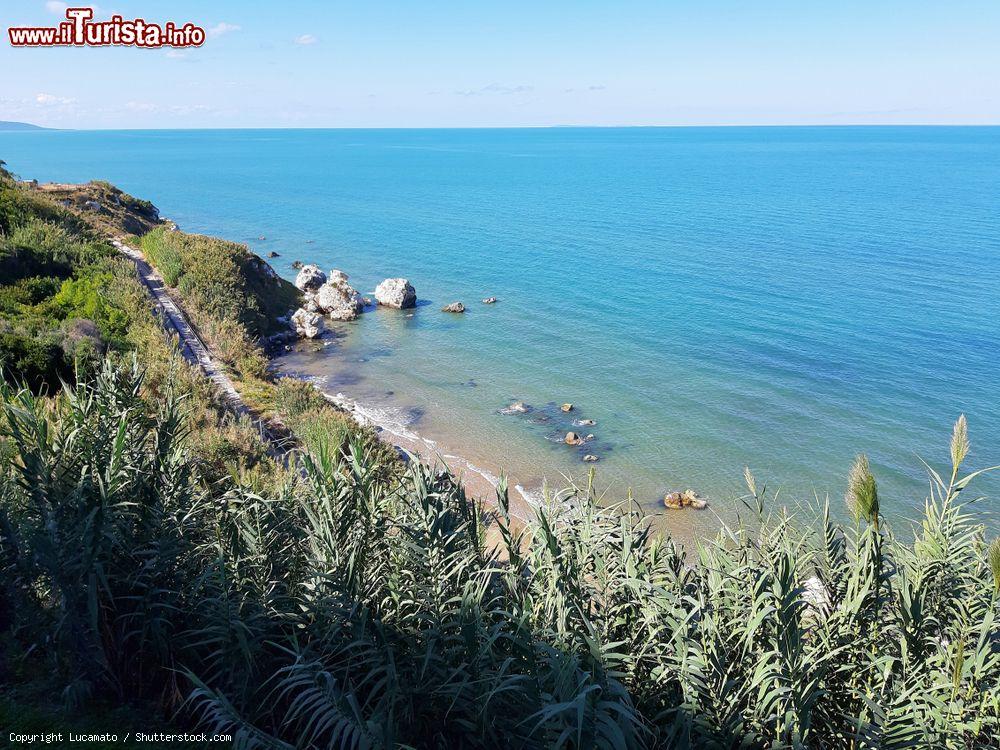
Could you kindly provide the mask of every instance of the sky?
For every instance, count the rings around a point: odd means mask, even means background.
[[[195,23],[209,31],[203,47],[181,51],[128,48],[11,48],[6,27],[53,25],[64,18],[66,3],[41,0],[0,0],[0,118],[65,128],[332,127],[441,127],[816,124],[1000,124],[1000,0],[796,0],[616,0],[452,1],[309,0],[276,2],[100,0],[95,17],[101,21],[114,14],[156,22]]]

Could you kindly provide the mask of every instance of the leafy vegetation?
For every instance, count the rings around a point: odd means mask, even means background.
[[[0,171],[0,227],[0,273],[0,367],[12,377],[31,386],[36,393],[57,390],[61,380],[72,380],[78,370],[89,371],[108,348],[119,351],[126,347],[128,318],[118,309],[116,280],[122,273],[121,263],[113,249],[85,234],[72,216],[25,191],[18,190],[8,176]]]
[[[414,461],[395,479],[377,470],[379,459],[356,440],[343,453],[321,449],[272,482],[251,484],[236,477],[205,479],[184,423],[185,399],[177,393],[147,403],[140,368],[106,367],[93,383],[71,387],[53,404],[7,387],[3,394],[8,450],[0,496],[6,624],[28,651],[42,652],[69,695],[156,701],[211,730],[233,734],[239,747],[989,747],[1000,737],[1000,629],[997,625],[1000,548],[989,545],[959,498],[977,474],[961,475],[967,437],[963,419],[956,427],[950,473],[933,472],[924,520],[912,539],[898,538],[878,508],[876,480],[860,459],[849,482],[848,503],[859,511],[853,525],[837,525],[828,506],[816,526],[767,509],[769,498],[748,473],[748,520],[724,529],[690,560],[625,507],[601,508],[589,490],[571,489],[524,527],[510,521],[504,487],[499,491],[496,544],[486,544],[485,516],[453,478]]]

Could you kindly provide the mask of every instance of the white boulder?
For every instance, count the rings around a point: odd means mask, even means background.
[[[329,315],[332,320],[341,321],[355,320],[363,309],[363,302],[358,292],[349,284],[347,275],[341,271],[335,269],[330,272],[328,279],[317,291],[313,299],[319,310]]]
[[[291,316],[291,321],[295,328],[296,334],[300,337],[312,339],[320,334],[321,316],[314,312],[310,312],[304,308],[300,308]]]
[[[378,304],[399,309],[415,307],[416,299],[415,289],[406,278],[387,278],[377,286],[374,294]]]
[[[302,267],[295,280],[295,285],[300,291],[308,293],[317,291],[327,280],[326,274],[317,266],[313,264],[309,264]]]

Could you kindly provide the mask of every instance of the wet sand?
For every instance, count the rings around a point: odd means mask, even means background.
[[[470,461],[462,456],[443,449],[438,442],[422,436],[391,421],[377,410],[359,403],[342,393],[331,394],[320,390],[331,403],[350,414],[359,424],[374,427],[382,440],[400,448],[427,463],[448,468],[464,485],[467,495],[489,506],[496,505],[500,478],[498,473],[494,473]],[[511,515],[525,522],[532,517],[534,507],[543,501],[541,491],[530,491],[518,483],[515,477],[507,476]]]

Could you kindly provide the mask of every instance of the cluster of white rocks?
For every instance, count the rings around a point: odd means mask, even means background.
[[[344,322],[355,320],[371,301],[363,297],[348,283],[348,275],[334,268],[327,276],[316,264],[302,265],[294,284],[303,294],[305,304],[292,314],[291,321],[298,337],[314,338],[321,333],[324,316],[333,321]],[[375,290],[375,297],[378,304],[399,309],[415,307],[416,297],[414,288],[406,278],[385,279]]]

